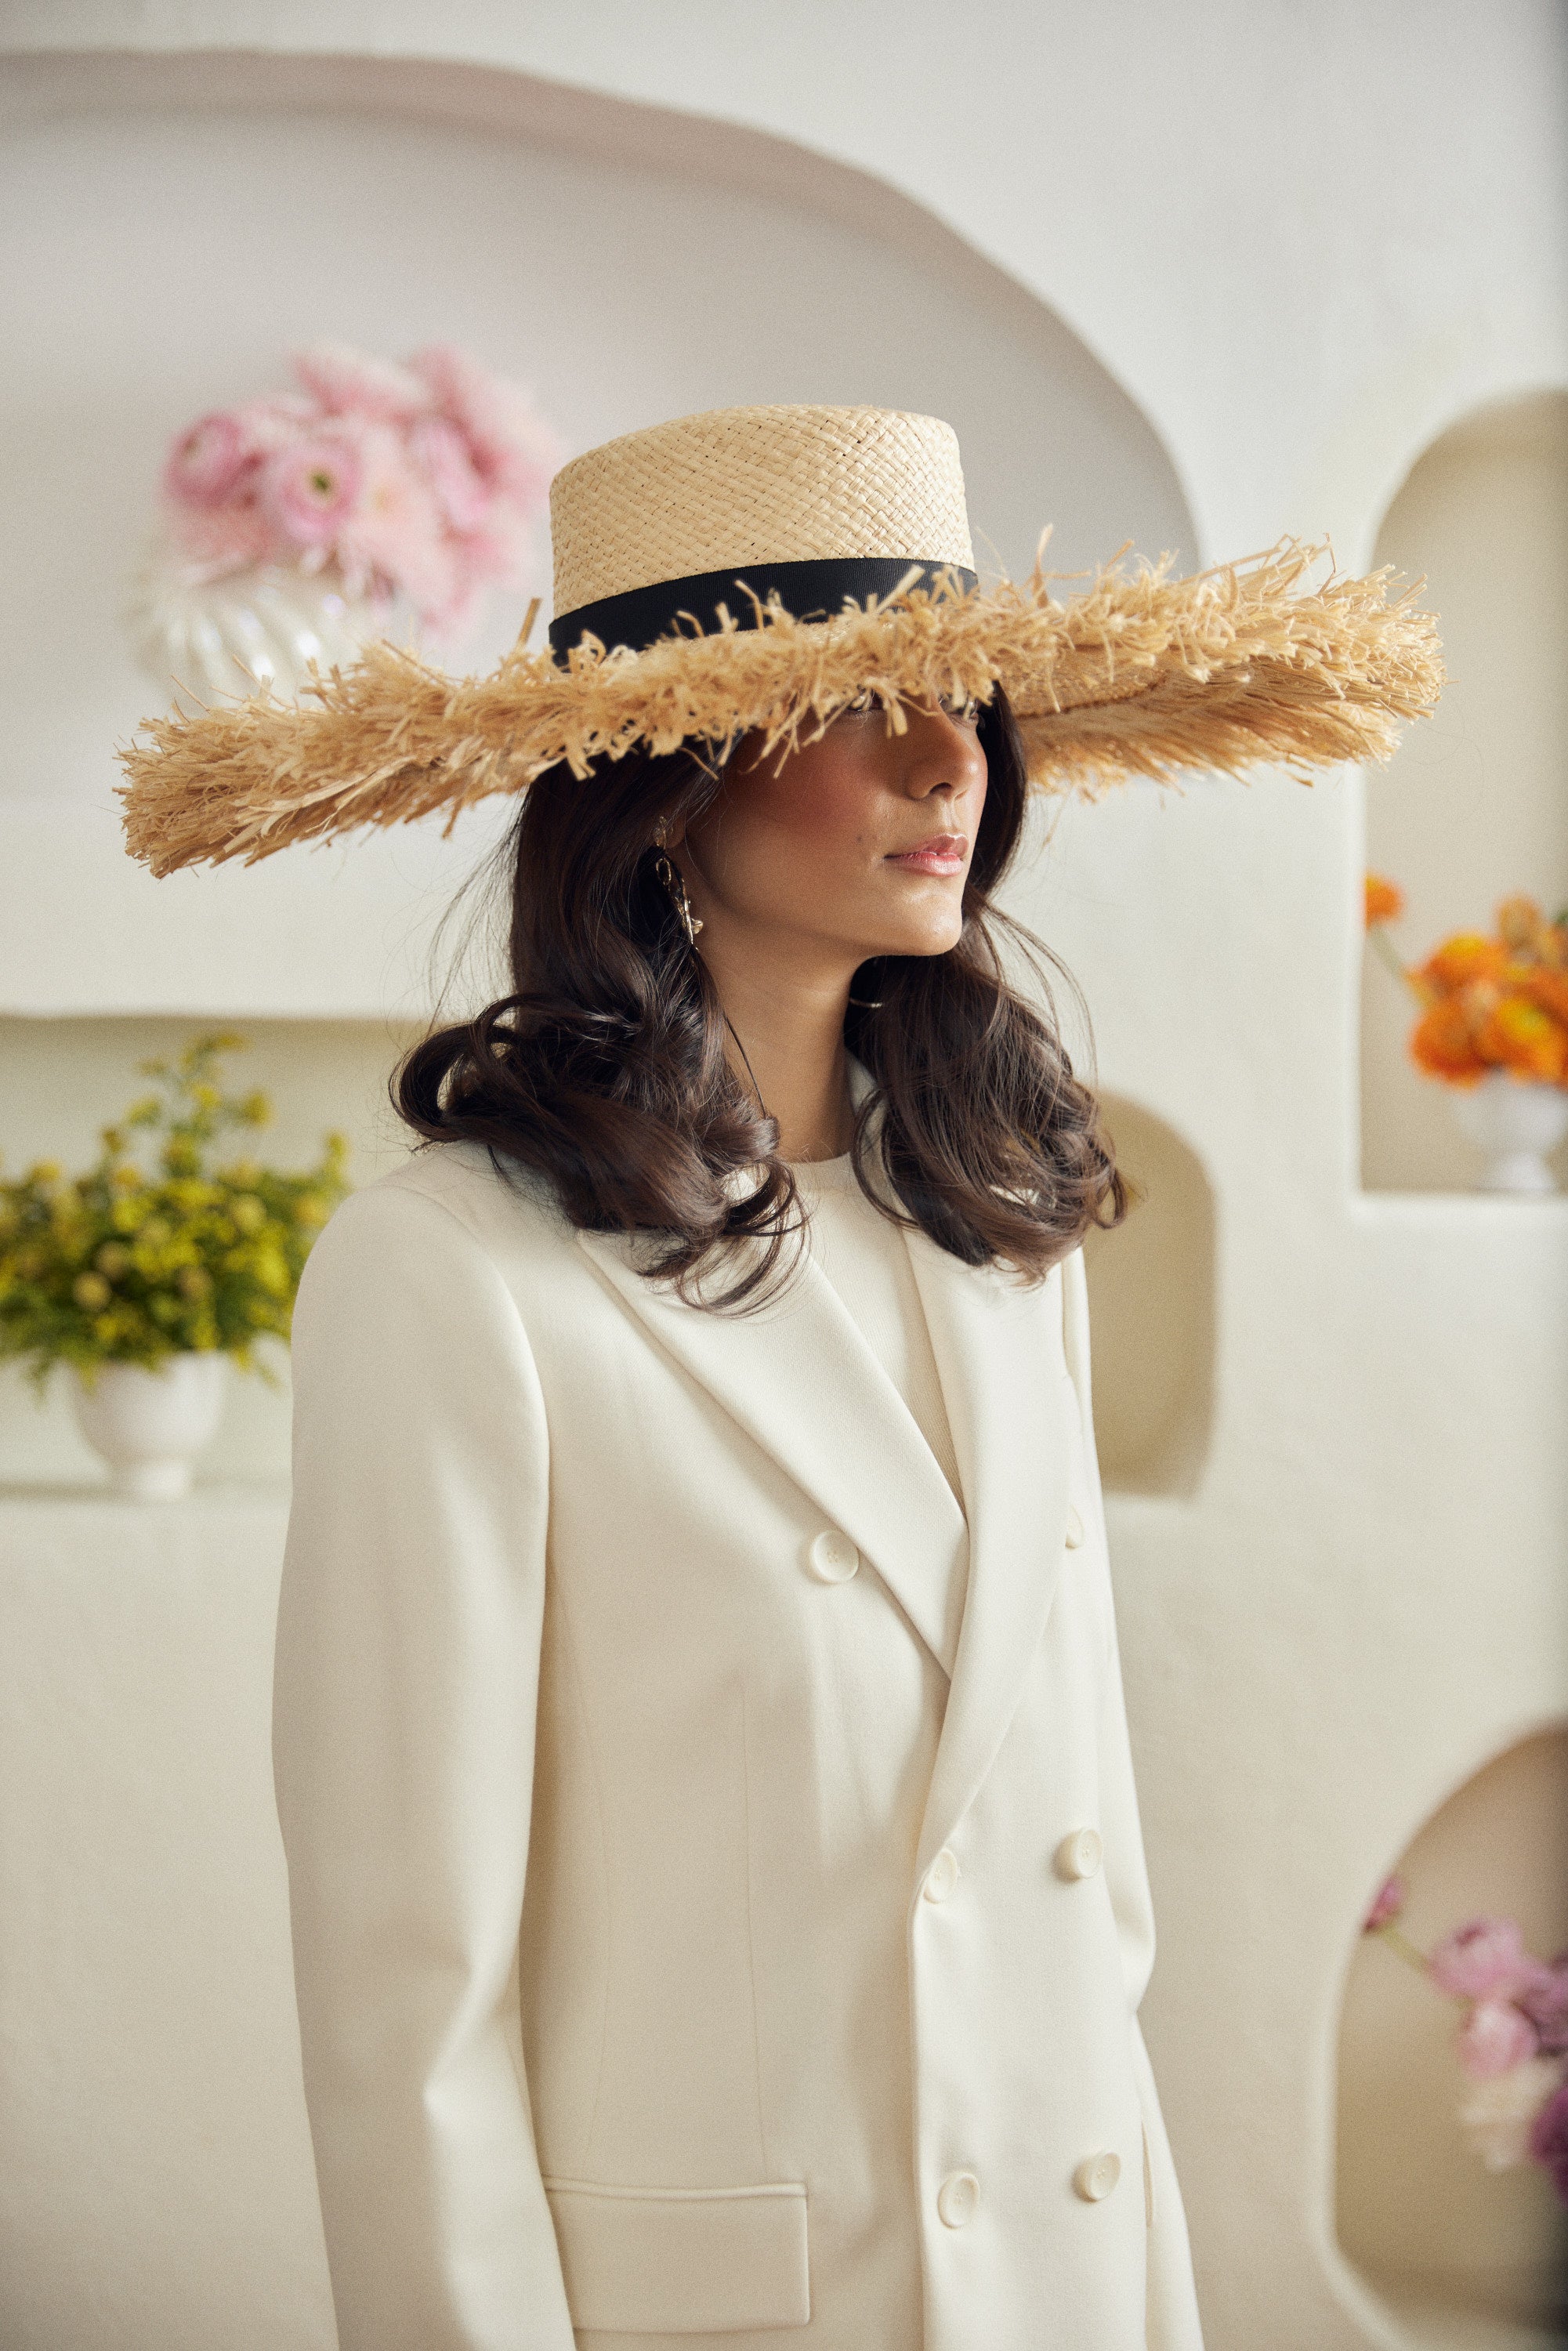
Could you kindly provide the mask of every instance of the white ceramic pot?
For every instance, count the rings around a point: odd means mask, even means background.
[[[312,575],[273,564],[208,577],[201,567],[164,553],[152,557],[138,576],[125,616],[134,648],[145,669],[187,713],[213,700],[269,687],[284,699],[296,699],[315,668],[322,673],[354,663],[369,639],[380,633],[385,616],[347,595],[339,576],[329,569]]]
[[[126,1499],[146,1501],[179,1499],[189,1492],[194,1459],[215,1434],[225,1396],[228,1355],[211,1351],[173,1354],[156,1369],[128,1364],[102,1364],[91,1389],[78,1374],[73,1376],[73,1399],[77,1420],[85,1438],[110,1466],[111,1490]]]
[[[1475,1187],[1481,1191],[1536,1196],[1550,1194],[1559,1188],[1544,1156],[1568,1135],[1568,1088],[1540,1082],[1522,1082],[1501,1071],[1494,1071],[1469,1088],[1453,1088],[1450,1096],[1455,1117],[1467,1136],[1484,1154],[1486,1164]]]

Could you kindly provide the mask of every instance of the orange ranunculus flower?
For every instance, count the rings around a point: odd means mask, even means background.
[[[1526,893],[1515,893],[1503,900],[1498,907],[1496,917],[1498,935],[1504,944],[1515,951],[1531,949],[1538,930],[1543,925],[1540,904]]]
[[[1489,1062],[1507,1069],[1521,1077],[1549,1083],[1563,1083],[1568,1075],[1568,1029],[1522,994],[1513,993],[1502,998],[1484,1017],[1476,1037],[1476,1048]]]
[[[1526,894],[1517,893],[1502,901],[1497,910],[1497,935],[1512,952],[1527,960],[1548,959],[1543,953],[1554,925],[1545,918],[1538,903]]]
[[[1500,942],[1475,934],[1456,934],[1442,944],[1417,971],[1416,977],[1439,992],[1451,993],[1478,980],[1498,978],[1505,971],[1510,957]]]
[[[1409,1038],[1409,1050],[1417,1066],[1427,1073],[1451,1083],[1469,1084],[1484,1075],[1489,1065],[1476,1048],[1471,1024],[1462,1005],[1450,998],[1432,1003],[1417,1020]]]
[[[1554,921],[1544,916],[1537,902],[1521,893],[1502,901],[1496,913],[1499,935],[1516,958],[1529,964],[1561,969],[1568,967],[1568,927],[1561,916]]]
[[[1535,935],[1534,944],[1535,957],[1542,967],[1560,971],[1568,970],[1568,911],[1553,919],[1542,921]]]
[[[1568,970],[1547,967],[1540,967],[1521,973],[1517,984],[1519,991],[1568,1029]]]
[[[1405,894],[1398,885],[1385,878],[1368,872],[1364,878],[1364,913],[1366,928],[1370,929],[1378,925],[1398,919],[1405,908]]]

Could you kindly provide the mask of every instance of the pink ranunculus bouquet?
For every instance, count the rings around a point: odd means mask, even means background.
[[[449,637],[467,622],[486,586],[520,585],[533,528],[560,454],[555,437],[519,387],[491,373],[469,354],[450,345],[431,346],[401,365],[337,344],[322,344],[294,356],[298,392],[264,396],[203,416],[175,438],[162,477],[165,515],[177,554],[210,581],[263,563],[337,574],[346,596],[383,608],[402,595],[430,631]]]
[[[1396,1876],[1382,1886],[1364,1922],[1363,1931],[1383,1941],[1462,2010],[1453,2043],[1459,2064],[1473,2085],[1458,2106],[1458,2118],[1471,2146],[1490,2170],[1508,2169],[1531,2159],[1547,2170],[1562,2202],[1568,2206],[1568,1949],[1546,1962],[1527,1949],[1517,1920],[1486,1914],[1460,1925],[1424,1954],[1399,1928],[1406,1890]]]

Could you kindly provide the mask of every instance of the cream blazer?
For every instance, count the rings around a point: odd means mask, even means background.
[[[635,1241],[574,1231],[537,1183],[499,1176],[479,1145],[430,1146],[343,1204],[309,1257],[294,1319],[294,1482],[277,1646],[273,1756],[289,1879],[304,2078],[342,2351],[627,2351],[645,2344],[758,2351],[787,2332],[816,2351],[1202,2351],[1181,2198],[1136,2014],[1155,1952],[1092,1430],[1084,1274],[1077,1253],[1032,1290],[908,1237],[960,1463],[968,1524],[901,1398],[823,1275],[808,1259],[783,1301],[747,1317],[705,1314],[640,1276]]]

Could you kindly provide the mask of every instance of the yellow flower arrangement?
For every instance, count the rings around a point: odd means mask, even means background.
[[[102,1154],[88,1173],[68,1179],[55,1162],[38,1162],[19,1180],[0,1182],[0,1359],[19,1358],[40,1394],[54,1363],[73,1364],[90,1386],[102,1363],[127,1363],[153,1367],[173,1353],[219,1350],[272,1380],[253,1344],[264,1333],[287,1339],[300,1274],[316,1236],[346,1192],[347,1139],[330,1132],[314,1169],[283,1174],[246,1157],[211,1165],[210,1147],[225,1129],[263,1127],[273,1113],[264,1092],[227,1096],[214,1079],[218,1057],[246,1044],[242,1037],[220,1033],[197,1039],[172,1063],[155,1058],[138,1065],[159,1086],[101,1132]],[[161,1138],[155,1169],[145,1172],[129,1154],[131,1130]]]
[[[1406,967],[1388,940],[1385,926],[1404,912],[1404,893],[1383,876],[1365,876],[1365,917],[1368,938],[1423,1007],[1408,1040],[1412,1058],[1423,1071],[1452,1085],[1471,1086],[1493,1070],[1504,1071],[1520,1081],[1568,1086],[1568,908],[1549,920],[1533,899],[1519,893],[1503,901],[1497,910],[1495,936],[1464,932],[1447,938],[1421,965]]]

